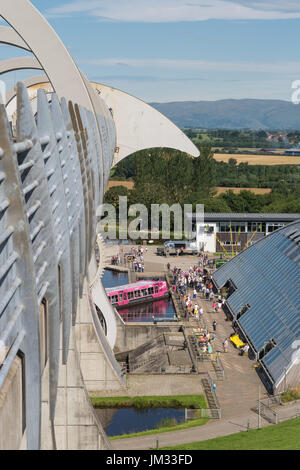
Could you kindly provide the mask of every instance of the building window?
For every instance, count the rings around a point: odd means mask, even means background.
[[[236,319],[239,320],[243,314],[244,315],[250,308],[250,306],[251,305],[247,304],[243,307],[242,308],[238,314],[237,313]]]
[[[264,222],[248,222],[248,232],[261,232],[265,233],[266,231],[266,223]]]
[[[103,328],[105,334],[107,337],[107,327],[105,319],[102,313],[96,304],[95,303],[96,310],[98,317],[99,320],[102,328]]]
[[[223,223],[220,223],[220,226],[219,231],[222,232],[228,232],[230,231],[229,222],[227,225],[225,222],[221,222]]]
[[[42,372],[43,371],[47,361],[48,357],[48,307],[47,300],[44,298],[39,306],[39,318],[40,340],[41,363]]]
[[[231,231],[233,233],[242,233],[246,232],[246,222],[232,222],[228,221],[230,222],[220,222],[219,228],[219,232],[229,232]]]
[[[17,354],[17,357],[21,360],[22,376],[22,426],[22,433],[23,435],[26,428],[26,387],[25,368],[25,356],[24,354],[20,349]]]
[[[274,338],[273,338],[266,342],[265,342],[263,347],[259,352],[259,358],[260,360],[272,350],[276,345],[277,344]]]
[[[59,291],[59,305],[60,317],[60,321],[62,321],[63,312],[63,308],[62,297],[63,299],[62,290],[62,276],[61,267],[59,264],[58,269],[58,273]]]
[[[267,227],[267,233],[271,233],[276,230],[284,226],[286,224],[282,223],[278,223],[274,222],[275,223],[269,223]]]

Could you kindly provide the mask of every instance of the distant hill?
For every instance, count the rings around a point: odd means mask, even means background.
[[[228,129],[237,129],[292,130],[300,129],[300,106],[283,100],[235,99],[225,99],[227,100],[209,101],[199,101],[195,102],[191,101],[160,103],[149,103],[155,108],[161,112],[180,127],[197,127],[209,129],[221,128]]]

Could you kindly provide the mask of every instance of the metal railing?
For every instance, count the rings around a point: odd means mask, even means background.
[[[128,371],[130,373],[137,373],[136,371],[141,368],[147,366],[155,365],[158,370],[159,368],[161,373],[161,368],[165,368],[164,359],[165,358],[161,359],[158,363],[157,356],[154,356],[134,364],[129,364]],[[144,373],[143,371],[140,373]]]
[[[162,317],[156,317],[152,315],[150,314],[152,313],[138,312],[130,312],[122,315],[122,311],[119,311],[119,315],[125,323],[129,321],[130,323],[130,321],[134,322],[136,320],[141,323],[145,323],[158,324],[156,323],[178,322],[178,318],[175,314],[171,317],[164,316]]]
[[[214,388],[212,379],[209,372],[207,372],[206,377],[206,379],[203,379],[202,382],[204,385],[204,390],[206,394],[209,403],[213,405],[214,406],[209,409],[214,410],[214,415],[217,419],[221,419],[221,408],[216,395]]]
[[[185,422],[188,421],[201,418],[205,418],[220,419],[219,411],[218,409],[208,408],[201,408],[197,409],[185,409]]]
[[[262,401],[264,400],[257,400],[257,402],[256,406],[253,411],[257,412],[259,415],[269,422],[273,424],[278,424],[278,413],[277,413],[269,406]]]
[[[225,380],[225,371],[221,360],[218,355],[217,353],[216,355],[216,359],[214,362],[215,365],[214,365],[217,377],[218,378],[222,379],[220,380]]]
[[[267,398],[260,400],[264,403],[269,407],[274,406],[280,405],[282,403],[281,400],[281,396],[279,395],[273,395],[275,396],[270,396]],[[266,402],[268,403],[265,403]]]
[[[184,337],[185,345],[186,343],[187,347],[193,366],[193,367],[196,373],[198,373],[197,362],[196,363],[195,358],[192,350],[191,349],[190,341],[189,340],[185,332],[185,328],[183,325],[182,329]]]

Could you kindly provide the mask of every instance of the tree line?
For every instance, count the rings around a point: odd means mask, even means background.
[[[117,186],[109,189],[105,195],[105,202],[112,203],[117,207],[118,195],[127,195],[129,204],[138,203],[143,203],[150,209],[151,204],[159,204],[166,203],[170,205],[175,203],[184,204],[204,204],[205,212],[235,212],[286,213],[300,213],[300,166],[286,165],[249,165],[245,163],[237,164],[236,159],[230,159],[228,163],[215,161],[211,147],[207,145],[200,147],[201,156],[197,158],[193,158],[188,155],[172,149],[155,149],[140,151],[124,159],[112,170],[111,177],[118,180],[130,179],[134,181],[134,189],[130,190],[124,187]],[[217,196],[216,186],[241,187],[267,187],[273,190],[268,194],[255,194],[244,189],[237,195],[230,190]]]

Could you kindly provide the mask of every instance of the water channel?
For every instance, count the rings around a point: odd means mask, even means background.
[[[149,408],[145,409],[133,408],[125,408],[121,409],[95,409],[108,436],[113,436],[132,433],[135,432],[140,432],[153,429],[160,426],[165,420],[172,420],[179,424],[184,422],[185,418],[185,413],[184,409],[166,408]]]
[[[154,302],[147,302],[138,305],[134,305],[129,308],[119,310],[119,313],[125,322],[152,322],[153,320],[158,321],[168,321],[176,319],[176,314],[173,303],[171,299],[162,299]],[[105,288],[120,286],[128,283],[128,274],[107,270],[105,270],[102,281]]]

